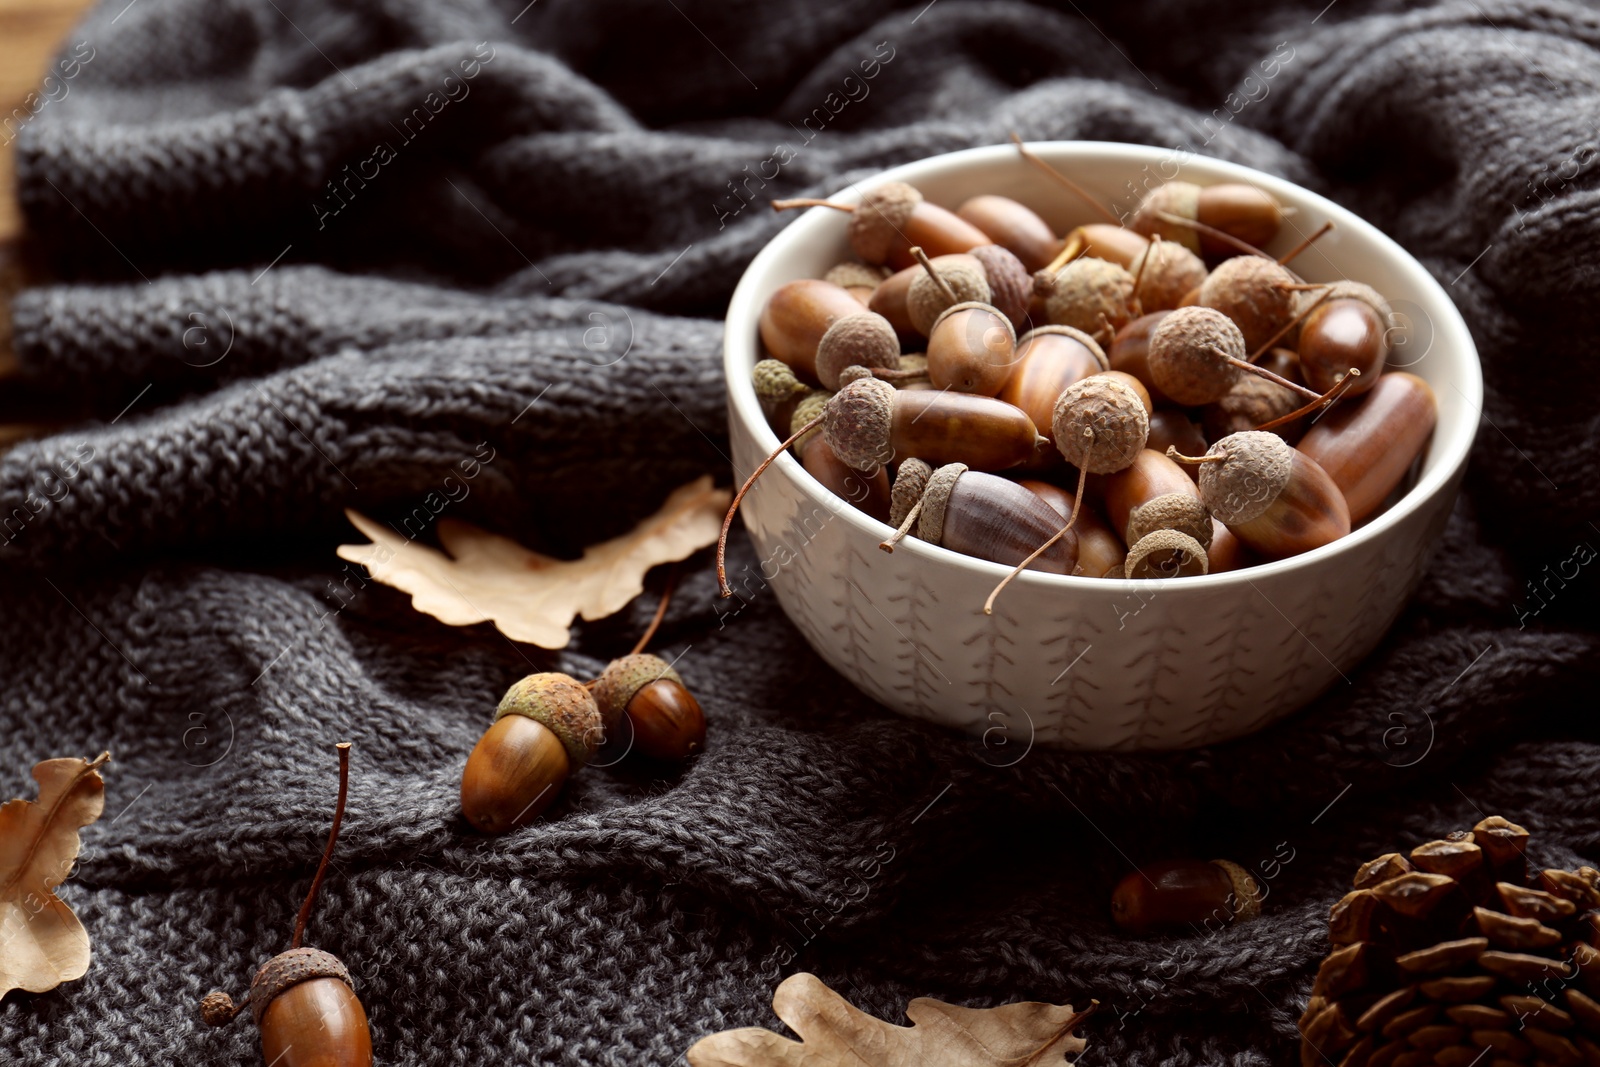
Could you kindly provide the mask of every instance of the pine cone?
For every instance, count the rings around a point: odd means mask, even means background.
[[[1329,934],[1334,949],[1321,965],[1300,1027],[1302,1067],[1333,1064],[1337,1067],[1502,1067],[1513,1064],[1600,1067],[1600,898],[1600,872],[1587,866],[1573,872],[1548,869],[1530,878],[1524,855],[1528,831],[1502,818],[1489,817],[1467,832],[1418,846],[1407,858],[1393,852],[1367,863],[1357,872],[1353,890],[1331,908]]]

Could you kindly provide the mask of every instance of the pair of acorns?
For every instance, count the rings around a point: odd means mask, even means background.
[[[636,653],[613,660],[597,680],[587,686],[567,674],[552,672],[531,674],[511,686],[498,706],[494,722],[476,744],[466,763],[460,787],[463,815],[479,831],[495,834],[507,832],[536,818],[555,800],[570,774],[589,763],[608,740],[619,737],[624,719],[631,727],[630,749],[656,760],[685,760],[703,746],[707,727],[702,710],[673,666],[655,655]]]

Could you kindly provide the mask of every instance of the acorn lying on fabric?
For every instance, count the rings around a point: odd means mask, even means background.
[[[1151,191],[1126,228],[1096,203],[1107,222],[1078,227],[1063,240],[1027,205],[987,194],[945,211],[902,182],[873,188],[856,207],[821,201],[782,201],[774,207],[826,206],[850,211],[850,245],[860,260],[778,288],[760,318],[760,336],[769,357],[755,368],[756,391],[777,434],[805,444],[805,466],[829,488],[882,520],[885,472],[894,472],[896,534],[883,548],[912,535],[994,562],[1092,577],[1172,578],[1235,569],[1320,548],[1381,511],[1422,455],[1437,417],[1433,393],[1420,378],[1387,368],[1393,315],[1383,296],[1358,280],[1308,285],[1288,266],[1330,223],[1278,261],[1254,247],[1272,239],[1286,214],[1271,197],[1250,186],[1169,183]],[[924,486],[940,492],[933,521],[900,484],[912,460]],[[1119,544],[1109,560],[1099,536],[1087,553],[1067,534],[1078,525],[1108,528]],[[1025,482],[1065,490],[1025,501],[1010,489]],[[1019,145],[1026,159],[1076,194],[1082,191]],[[1064,524],[1043,537],[1038,502]]]

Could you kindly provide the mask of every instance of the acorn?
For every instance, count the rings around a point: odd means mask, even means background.
[[[594,686],[594,699],[608,730],[614,729],[625,716],[633,726],[633,747],[650,758],[674,761],[686,759],[703,747],[706,734],[706,722],[700,706],[671,665],[659,657],[649,654],[633,654],[611,661]]]
[[[1060,249],[1062,241],[1042,218],[1018,201],[998,195],[984,194],[968,199],[958,207],[956,214],[985,233],[997,246],[1009,250],[1030,274],[1048,264]]]
[[[763,307],[759,320],[759,332],[768,355],[790,366],[802,381],[816,381],[815,356],[821,337],[836,319],[861,312],[861,304],[846,289],[818,279],[797,279],[778,288]]]
[[[918,332],[927,337],[940,313],[955,305],[967,302],[989,303],[991,292],[982,264],[969,254],[947,255],[932,261],[918,248],[913,250],[923,268],[924,274],[913,279],[907,292],[906,307],[910,321]]]
[[[1302,401],[1295,392],[1268,380],[1251,375],[1241,374],[1228,393],[1202,410],[1201,415],[1206,438],[1214,441],[1234,433],[1253,429],[1289,414],[1302,407]],[[1299,437],[1297,421],[1277,427],[1273,431],[1292,443]]]
[[[1314,461],[1271,432],[1249,431],[1230,435],[1215,443],[1204,458],[1172,456],[1180,461],[1203,464],[1198,483],[1203,504],[1251,548],[1275,559],[1297,554],[1322,546],[1350,533],[1350,514],[1344,497],[1329,475]]]
[[[1195,934],[1207,920],[1224,924],[1249,921],[1259,917],[1261,909],[1260,885],[1242,866],[1227,860],[1208,861],[1178,860],[1153,863],[1124,877],[1112,891],[1111,916],[1118,927],[1137,936],[1164,931]]]
[[[1206,307],[1178,308],[1163,318],[1150,335],[1146,359],[1149,373],[1156,387],[1174,402],[1183,406],[1196,406],[1215,402],[1229,393],[1241,375],[1236,363],[1243,361],[1248,350],[1240,328],[1225,313]]]
[[[935,389],[949,389],[992,397],[1005,385],[1017,360],[1016,335],[1010,320],[992,305],[981,302],[962,302],[946,308],[930,327],[926,357],[929,381]]]
[[[470,823],[482,832],[497,834],[528,824],[553,803],[571,773],[587,764],[609,734],[591,691],[567,674],[549,672],[526,676],[510,687],[496,710],[494,722],[475,745],[464,769],[461,786],[461,810]]]
[[[865,192],[857,206],[816,199],[795,199],[772,202],[775,210],[803,207],[825,207],[851,214],[846,234],[853,252],[869,264],[887,264],[898,271],[914,262],[908,250],[913,246],[921,246],[933,255],[964,252],[991,241],[981,230],[948,210],[926,201],[920,191],[905,182],[886,182]]]
[[[1207,269],[1200,257],[1181,244],[1155,238],[1128,268],[1135,280],[1134,297],[1144,314],[1177,308],[1187,293],[1201,286],[1207,277]]]
[[[815,358],[816,376],[825,389],[836,390],[840,387],[839,374],[848,366],[860,366],[869,369],[897,370],[900,362],[900,343],[893,326],[881,315],[865,310],[836,319],[819,340]]]
[[[786,430],[795,408],[802,399],[816,390],[800,381],[788,365],[776,359],[764,359],[757,362],[752,371],[752,383],[762,409],[774,430]]]
[[[1260,247],[1271,241],[1281,225],[1284,210],[1270,194],[1244,183],[1226,183],[1205,187],[1182,181],[1170,181],[1148,192],[1129,225],[1135,232],[1181,244],[1193,252],[1214,257],[1236,253],[1238,246],[1182,223],[1186,220],[1220,231],[1247,245]]]
[[[370,1067],[372,1060],[371,1036],[365,1011],[354,991],[349,969],[333,954],[301,944],[340,831],[348,792],[350,743],[338,744],[340,783],[333,821],[323,855],[296,921],[290,949],[269,959],[254,974],[245,1003],[250,1006],[261,1037],[262,1054],[269,1067]],[[214,1028],[227,1024],[244,1009],[225,992],[214,990],[201,1000],[200,1011],[203,1021]]]
[[[934,469],[919,459],[907,459],[895,482],[895,505],[890,518],[898,530],[879,546],[889,552],[914,526],[917,538],[973,557],[1009,565],[1025,559],[1041,541],[1055,533],[1062,523],[1054,508],[1022,485],[998,476],[970,470],[957,462]],[[1043,573],[1072,574],[1077,562],[1077,538],[1071,534],[1052,543],[1051,551],[1034,559],[1030,566]]]
[[[1083,257],[1069,263],[1056,274],[1045,304],[1049,321],[1054,324],[1071,326],[1093,336],[1103,344],[1109,344],[1116,331],[1137,316],[1133,276],[1123,267],[1105,260]]]
[[[990,292],[988,301],[1010,320],[1014,328],[1020,328],[1027,320],[1033,285],[1032,277],[1017,256],[999,244],[978,246],[968,254],[982,266]]]
[[[1286,268],[1265,257],[1245,255],[1225,260],[1207,275],[1199,290],[1199,304],[1223,312],[1239,327],[1247,350],[1254,351],[1272,341],[1276,335],[1294,319],[1301,308],[1296,277]],[[1282,336],[1283,343],[1293,347],[1296,337],[1292,331]]]

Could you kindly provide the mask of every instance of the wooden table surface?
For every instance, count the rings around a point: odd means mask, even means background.
[[[25,102],[29,93],[36,89],[63,41],[88,5],[88,0],[0,0],[0,142],[5,142],[0,149],[0,243],[15,237],[22,226],[14,196],[13,147],[10,141],[15,126],[6,120],[19,120],[29,112]]]

